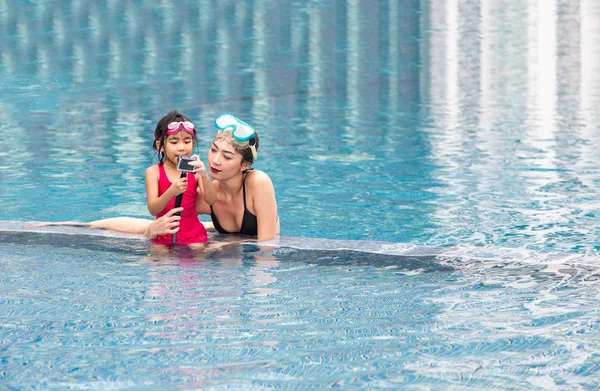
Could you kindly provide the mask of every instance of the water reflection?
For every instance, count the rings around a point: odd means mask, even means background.
[[[496,4],[472,1],[478,12],[458,13],[462,6],[448,0],[444,6],[431,5],[428,15],[431,28],[428,32],[429,49],[436,53],[428,56],[430,85],[427,91],[433,114],[432,159],[440,169],[434,176],[443,183],[440,194],[460,195],[459,203],[440,201],[436,220],[449,221],[450,233],[438,235],[440,241],[471,235],[471,240],[485,244],[498,241],[518,245],[524,242],[536,243],[540,248],[564,245],[553,234],[571,229],[566,226],[580,212],[565,206],[574,195],[580,200],[593,195],[580,183],[589,183],[590,173],[583,170],[572,170],[573,165],[583,162],[589,167],[589,157],[598,136],[582,132],[580,98],[586,59],[581,43],[597,41],[598,29],[590,25],[588,18],[597,18],[599,9],[588,2],[529,2],[525,8],[520,4]],[[507,225],[517,229],[505,236],[490,228],[499,219],[508,219]],[[522,215],[511,217],[496,207],[502,207]],[[599,45],[587,49],[598,54]],[[511,20],[511,29],[506,28],[505,20]],[[460,46],[466,39],[470,41],[468,45]],[[591,206],[578,205],[577,209]],[[597,170],[591,175],[597,178]]]
[[[149,264],[149,282],[144,293],[147,306],[169,309],[165,312],[157,311],[148,315],[149,320],[155,322],[160,321],[175,322],[180,326],[185,323],[186,327],[203,328],[212,322],[225,323],[231,327],[244,325],[250,322],[258,322],[263,314],[258,311],[259,318],[254,320],[252,312],[247,312],[245,308],[231,305],[231,300],[245,302],[252,308],[254,303],[260,307],[262,297],[277,295],[280,291],[275,273],[279,265],[279,261],[270,248],[263,247],[234,245],[218,250],[193,249],[188,247],[181,247],[171,250],[155,247],[148,256],[143,257],[140,262]],[[216,319],[210,314],[219,314]],[[270,301],[277,300],[271,296]],[[227,304],[226,308],[221,306]]]

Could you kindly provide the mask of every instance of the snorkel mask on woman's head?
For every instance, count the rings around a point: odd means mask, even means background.
[[[252,127],[230,114],[224,114],[215,119],[215,126],[218,130],[217,137],[225,137],[232,145],[244,148],[248,147],[251,149],[253,158],[257,159],[256,141],[255,137],[256,133]]]

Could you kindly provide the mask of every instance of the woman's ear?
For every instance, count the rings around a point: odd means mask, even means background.
[[[252,164],[246,161],[244,162],[242,162],[241,166],[240,171],[243,172],[249,169],[251,165]]]

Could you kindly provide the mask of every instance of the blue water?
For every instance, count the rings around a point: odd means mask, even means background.
[[[12,389],[318,388],[545,389],[598,389],[598,286],[600,191],[599,149],[600,145],[600,6],[593,0],[522,2],[381,0],[377,1],[100,1],[82,0],[32,2],[0,0],[0,135],[4,141],[0,154],[0,387]],[[266,171],[274,181],[283,236],[269,247],[236,246],[214,253],[154,254],[143,240],[78,229],[25,229],[29,221],[90,220],[121,215],[149,218],[145,204],[144,169],[153,163],[152,133],[157,120],[174,107],[189,116],[201,130],[197,152],[204,157],[214,135],[213,118],[226,111],[255,126],[262,138],[256,168]]]

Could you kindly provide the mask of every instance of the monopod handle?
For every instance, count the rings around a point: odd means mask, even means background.
[[[174,206],[174,208],[178,208],[181,206],[183,195],[183,193],[182,193],[178,195],[177,194]],[[175,232],[172,236],[172,246],[175,247],[176,243],[176,234]],[[187,172],[181,172],[180,177],[181,178],[183,178],[187,176]],[[181,215],[181,212],[176,212],[178,213],[174,213],[174,215]]]

